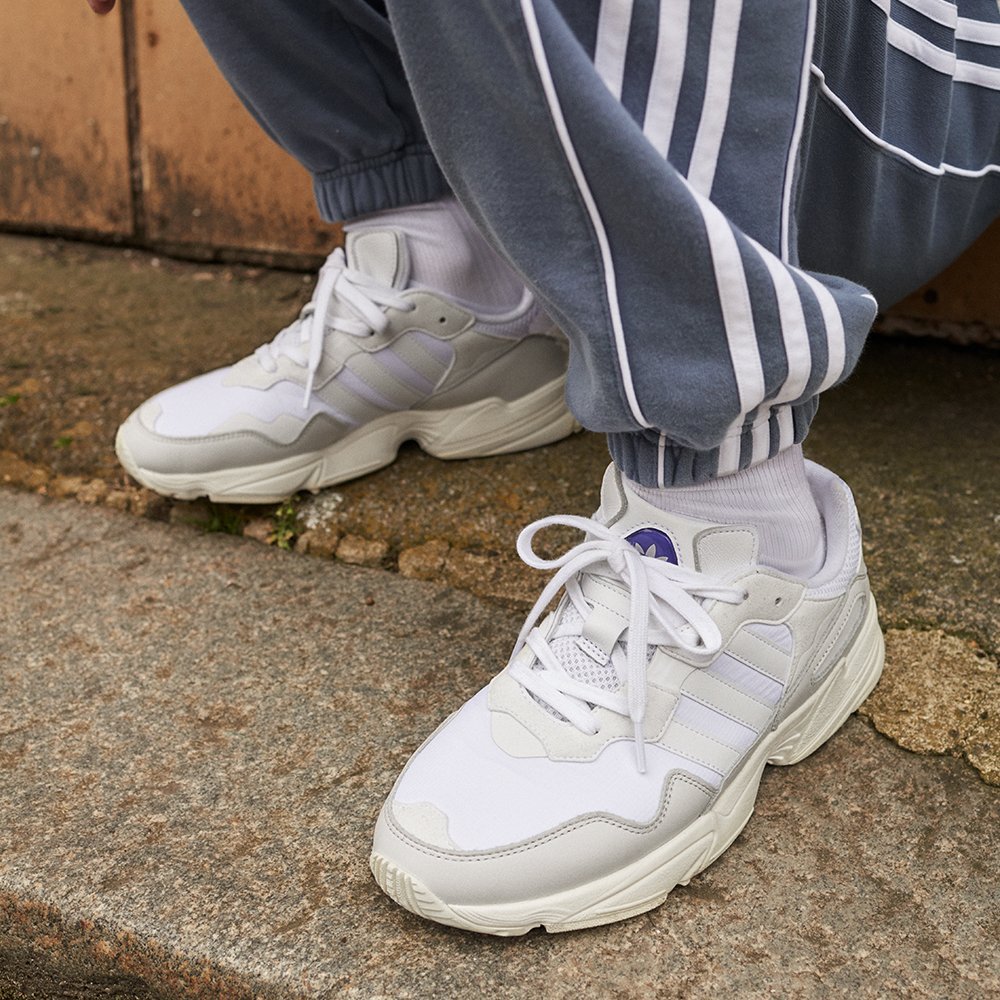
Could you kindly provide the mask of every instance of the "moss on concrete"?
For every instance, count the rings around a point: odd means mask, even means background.
[[[0,237],[0,483],[211,530],[245,531],[263,541],[279,538],[302,553],[381,566],[445,583],[518,611],[533,603],[543,576],[520,563],[513,546],[525,523],[552,512],[590,514],[597,505],[600,476],[609,458],[601,436],[584,433],[533,453],[443,463],[406,444],[392,467],[300,501],[295,522],[271,508],[222,508],[166,500],[129,482],[113,457],[114,430],[131,409],[160,388],[244,355],[291,320],[312,286],[307,276],[248,268],[185,264],[141,253],[19,237]],[[851,380],[826,396],[806,447],[807,454],[843,475],[855,489],[865,528],[865,549],[884,625],[892,630],[885,692],[870,703],[870,718],[885,734],[914,749],[944,746],[936,733],[958,731],[942,752],[960,753],[990,780],[996,780],[996,757],[998,712],[981,721],[982,727],[955,726],[954,714],[970,692],[963,684],[980,675],[955,651],[968,641],[994,661],[1000,653],[1000,604],[995,593],[1000,550],[1000,353],[927,341],[873,338]],[[942,684],[929,683],[937,659],[966,665]],[[539,540],[551,552],[576,541],[572,532],[552,531]]]
[[[1000,785],[1000,669],[974,642],[950,636],[940,630],[889,629],[886,635],[886,667],[880,684],[861,709],[861,714],[871,720],[878,730],[906,749],[924,753],[946,754],[965,758],[988,783]]]

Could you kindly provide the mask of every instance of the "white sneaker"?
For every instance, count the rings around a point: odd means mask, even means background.
[[[516,309],[503,315],[479,316],[444,296],[407,285],[409,270],[405,238],[393,229],[350,233],[345,252],[337,249],[324,265],[312,301],[293,324],[240,363],[202,375],[157,394],[132,413],[119,430],[115,449],[124,468],[142,484],[162,494],[187,499],[205,495],[220,501],[275,502],[300,489],[316,490],[391,464],[402,441],[415,438],[425,450],[440,458],[472,457],[515,451],[555,441],[579,428],[563,402],[568,347],[528,291]]]
[[[411,758],[385,804],[376,826],[371,866],[378,883],[395,901],[420,916],[469,930],[504,935],[522,934],[536,926],[560,932],[623,919],[659,906],[671,889],[705,869],[731,844],[750,817],[764,765],[797,763],[831,737],[877,683],[883,662],[883,641],[862,558],[857,513],[848,487],[831,473],[807,462],[810,481],[826,523],[827,553],[824,568],[811,580],[797,580],[756,565],[757,540],[753,527],[712,525],[665,514],[628,491],[614,467],[606,474],[596,518],[555,517],[536,522],[521,533],[518,552],[533,566],[559,569],[537,602],[505,670],[438,729]],[[536,530],[554,522],[586,531],[588,538],[555,561],[540,560],[530,547]],[[567,590],[555,612],[531,627],[563,583]]]

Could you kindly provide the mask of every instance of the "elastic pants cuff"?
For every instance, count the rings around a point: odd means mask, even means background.
[[[818,406],[818,396],[800,403],[773,407],[724,440],[720,446],[707,450],[699,450],[674,443],[664,434],[655,430],[608,434],[608,445],[614,463],[627,478],[644,486],[656,488],[693,485],[724,476],[763,462],[804,439]]]
[[[329,222],[347,221],[374,212],[432,201],[449,195],[450,189],[429,147],[425,144],[418,144],[385,155],[351,163],[337,169],[314,175],[313,184],[317,204],[322,217]]]

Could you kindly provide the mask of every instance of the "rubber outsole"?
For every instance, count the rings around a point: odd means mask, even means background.
[[[515,452],[552,443],[582,429],[566,408],[564,397],[565,383],[564,375],[513,401],[493,397],[447,411],[415,410],[389,413],[363,426],[323,450],[295,456],[275,462],[205,473],[166,473],[140,466],[133,458],[127,443],[128,421],[119,429],[115,448],[122,466],[136,481],[162,495],[188,500],[206,496],[213,501],[244,503],[275,503],[302,489],[315,492],[391,465],[404,441],[414,440],[428,453],[440,459],[472,458]]]
[[[466,930],[502,936],[518,936],[540,926],[551,933],[582,929],[626,919],[660,906],[676,885],[684,885],[714,862],[732,844],[750,818],[765,765],[789,765],[804,759],[831,738],[879,682],[884,658],[884,642],[873,600],[853,645],[813,695],[760,742],[738,773],[731,778],[709,811],[656,851],[608,876],[546,897],[496,905],[466,906],[441,900],[417,879],[392,863],[388,858],[373,852],[370,859],[371,870],[381,889],[402,907],[424,918]]]

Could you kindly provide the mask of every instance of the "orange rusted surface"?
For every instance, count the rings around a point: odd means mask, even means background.
[[[155,241],[308,253],[329,252],[335,241],[335,228],[320,222],[312,197],[310,178],[304,169],[267,137],[235,97],[201,43],[177,0],[140,0],[136,5],[136,44],[141,114],[141,144],[148,237]]]
[[[82,0],[6,0],[0,14],[0,222],[106,234],[130,234],[133,226],[131,205],[124,74],[119,14],[97,19]]]
[[[984,323],[991,326],[1000,326],[1000,221],[997,221],[956,261],[941,274],[892,308],[891,314],[902,316],[959,323]]]
[[[338,229],[319,220],[306,171],[267,138],[233,94],[205,50],[177,0],[122,0],[134,4],[139,133],[132,135],[141,162],[143,230],[136,228],[131,201],[125,71],[119,11],[101,19],[91,14],[83,0],[0,1],[0,223],[49,228],[54,231],[131,236],[152,247],[186,247],[200,253],[226,247],[234,257],[267,254],[315,255],[328,252],[338,239]],[[996,225],[940,276],[889,310],[889,316],[947,323],[1000,325],[1000,226]]]

